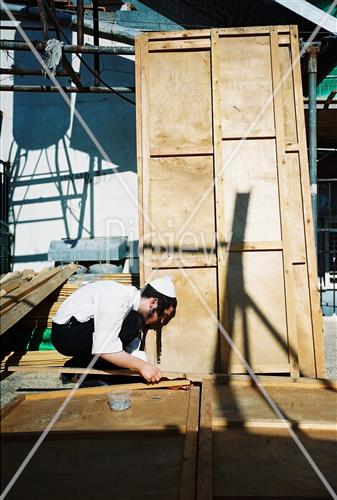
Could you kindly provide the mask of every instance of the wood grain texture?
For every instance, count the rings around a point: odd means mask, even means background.
[[[218,362],[218,332],[217,319],[216,272],[215,268],[189,268],[183,269],[154,270],[153,274],[155,278],[168,274],[173,277],[177,292],[178,304],[175,318],[163,329],[161,334],[162,348],[160,368],[165,371],[186,371],[204,373],[212,373],[217,370]]]
[[[248,252],[246,253],[234,253],[230,255],[228,266],[229,320],[229,334],[241,353],[253,369],[259,371],[259,365],[275,366],[274,373],[277,369],[277,365],[282,373],[287,366],[289,371],[286,313],[283,284],[283,264],[281,252]],[[241,364],[233,351],[230,358],[230,364],[237,369]],[[273,287],[269,284],[272,275]],[[241,373],[245,371],[242,366]]]
[[[244,137],[253,129],[274,129],[273,115],[272,88],[269,34],[265,36],[221,37],[219,41],[219,73],[221,89],[221,101],[222,131],[225,135],[232,134],[239,134]],[[251,99],[247,99],[248,94],[255,97]]]
[[[225,234],[232,233],[232,243],[241,243],[245,241],[281,241],[281,236],[279,206],[279,197],[277,177],[277,167],[275,149],[275,141],[271,139],[262,140],[232,141],[223,141],[222,150],[223,162],[222,173],[224,181],[224,198],[225,202],[224,213]]]
[[[149,65],[148,67],[149,75],[149,121],[150,147],[162,148],[168,150],[173,154],[177,152],[184,153],[185,148],[194,148],[197,154],[200,147],[211,147],[212,140],[211,84],[210,61],[210,52],[183,52],[153,53],[148,54]]]
[[[207,254],[215,255],[215,231],[213,190],[207,191],[213,180],[213,157],[177,157],[150,159],[150,182],[151,196],[150,217],[153,222],[152,246],[159,249],[168,250],[167,261],[161,251],[161,267],[170,267],[169,259],[178,253],[188,263],[190,253],[189,248],[203,258],[207,258]],[[206,192],[207,196],[198,210],[194,209]],[[190,218],[188,225],[185,221]]]

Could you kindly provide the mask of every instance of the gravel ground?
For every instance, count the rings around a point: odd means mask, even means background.
[[[329,317],[324,317],[324,328],[325,336],[324,334],[325,344],[325,350],[326,372],[326,377],[329,379],[337,379],[337,316],[333,316]]]
[[[1,394],[0,403],[1,408],[15,397],[26,392],[40,392],[44,390],[54,390],[74,387],[74,384],[70,383],[63,384],[58,374],[48,374],[44,373],[38,374],[15,372],[3,379],[1,383]],[[328,379],[337,379],[337,317],[324,317],[324,327],[326,370],[326,375]]]

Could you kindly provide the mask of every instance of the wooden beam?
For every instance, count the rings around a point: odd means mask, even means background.
[[[153,384],[142,383],[124,384],[120,384],[103,386],[83,388],[52,391],[44,392],[40,394],[27,394],[25,398],[29,399],[40,400],[44,399],[48,400],[62,397],[66,398],[74,390],[74,396],[79,397],[90,395],[105,394],[117,391],[123,389],[133,390],[150,389],[175,388],[182,388],[190,386],[190,381],[186,380],[175,380],[173,381],[164,381]]]
[[[195,500],[196,477],[197,455],[199,411],[199,403],[200,389],[196,386],[190,387],[189,403],[186,424],[184,450],[180,488],[180,494],[179,496],[180,500]]]
[[[197,480],[197,489],[196,500],[213,500],[213,495],[212,460],[212,405],[213,385],[212,381],[206,380],[202,385],[199,434],[198,453]]]
[[[11,372],[34,373],[40,373],[59,374],[63,373],[74,374],[100,375],[123,376],[136,376],[140,377],[139,373],[134,370],[123,369],[107,370],[101,370],[93,368],[89,369],[83,368],[59,366],[14,366],[10,365],[6,370]],[[173,380],[178,379],[188,379],[187,373],[177,372],[162,371],[162,379],[169,379]],[[201,381],[202,374],[200,374],[200,379]],[[194,382],[196,377],[193,377]]]

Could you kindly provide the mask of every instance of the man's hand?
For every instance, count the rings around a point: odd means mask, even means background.
[[[103,359],[113,364],[121,367],[126,368],[137,371],[147,382],[154,383],[158,382],[161,378],[161,373],[159,369],[151,364],[143,360],[133,356],[123,351],[115,353],[105,353],[99,354]]]
[[[150,364],[150,363],[145,362],[142,366],[139,371],[140,375],[148,382],[154,383],[158,382],[161,378],[161,374],[160,370],[156,367]]]

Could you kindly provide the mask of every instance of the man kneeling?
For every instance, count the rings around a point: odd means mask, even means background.
[[[142,328],[158,328],[165,325],[174,317],[177,305],[175,288],[170,276],[150,281],[141,291],[132,286],[127,286],[108,280],[98,281],[82,286],[63,302],[53,319],[51,340],[54,346],[61,354],[73,357],[64,364],[69,367],[87,367],[94,357],[98,357],[93,367],[103,370],[112,369],[112,365],[137,371],[146,381],[154,383],[159,381],[161,377],[160,370],[148,362],[144,351],[140,350]]]

